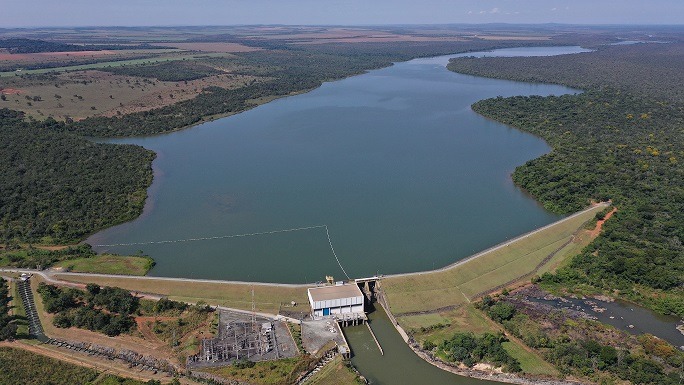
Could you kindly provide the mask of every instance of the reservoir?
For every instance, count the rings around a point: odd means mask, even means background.
[[[516,167],[551,150],[543,140],[479,116],[469,108],[474,101],[497,96],[566,94],[577,90],[555,85],[533,84],[475,77],[453,73],[444,68],[450,56],[408,61],[347,79],[327,83],[308,93],[280,99],[245,112],[177,132],[157,136],[108,140],[114,143],[135,143],[158,153],[154,163],[155,177],[144,213],[136,220],[98,232],[87,240],[92,245],[137,244],[121,246],[98,246],[95,250],[124,254],[142,251],[158,262],[150,274],[160,276],[277,282],[315,282],[327,275],[344,278],[329,243],[350,277],[417,271],[441,267],[510,238],[559,219],[513,185],[510,175]],[[512,49],[464,54],[468,56],[533,56],[584,52],[578,46]],[[327,225],[330,241],[324,227],[231,238],[225,236],[286,230]],[[216,239],[153,244],[146,242],[210,238]]]

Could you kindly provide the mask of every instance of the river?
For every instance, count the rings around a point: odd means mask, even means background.
[[[114,244],[226,236],[327,224],[334,249],[350,276],[408,272],[444,266],[482,249],[558,219],[513,185],[510,176],[515,167],[550,151],[541,139],[486,119],[472,112],[469,105],[480,99],[497,96],[565,94],[577,91],[557,85],[533,84],[475,77],[453,73],[444,68],[450,56],[408,61],[347,79],[327,83],[309,93],[283,98],[242,113],[177,132],[157,136],[108,140],[114,143],[135,143],[155,151],[159,157],[154,161],[155,177],[144,212],[138,219],[100,232],[87,239],[90,244]],[[153,257],[157,263],[150,275],[162,276],[280,282],[314,282],[329,274],[343,279],[323,227],[306,230],[188,242],[95,247],[99,252],[134,253],[139,250]],[[585,51],[575,46],[510,49],[466,55],[551,55]]]

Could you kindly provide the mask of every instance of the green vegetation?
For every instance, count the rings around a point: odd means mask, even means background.
[[[48,243],[67,243],[79,239],[95,230],[133,219],[142,211],[146,194],[146,189],[152,178],[151,162],[154,157],[153,153],[138,146],[124,145],[99,144],[62,132],[63,124],[50,119],[43,122],[24,122],[22,114],[5,109],[0,109],[0,130],[3,140],[0,144],[0,178],[3,182],[0,186],[0,237],[6,244],[14,240]]]
[[[545,274],[542,278],[543,285],[561,290],[571,290],[576,287],[617,293],[666,314],[684,315],[684,248],[681,241],[684,237],[684,115],[684,101],[680,66],[684,44],[641,44],[625,48],[612,47],[588,54],[563,56],[563,61],[540,58],[452,61],[451,69],[472,73],[519,79],[522,72],[537,79],[572,85],[586,85],[590,89],[583,94],[554,97],[520,97],[488,99],[472,105],[474,110],[488,117],[541,136],[553,146],[553,152],[529,162],[515,171],[513,180],[541,201],[547,208],[557,212],[568,212],[585,205],[591,200],[612,199],[619,211],[606,224],[602,235],[555,275]]]
[[[0,385],[13,385],[17,384],[38,385],[48,384],[61,385],[86,384],[96,379],[98,374],[95,370],[78,366],[42,356],[19,349],[0,347]]]
[[[478,363],[485,363],[493,365],[495,367],[503,367],[504,370],[510,372],[521,372],[520,363],[509,354],[504,348],[502,344],[508,339],[502,334],[485,333],[479,337],[467,332],[464,333],[456,333],[449,339],[442,342],[438,347],[438,355],[445,356],[448,360],[462,363],[466,366],[471,367]]]
[[[563,374],[577,376],[599,382],[625,380],[635,384],[678,384],[680,380],[680,367],[684,361],[684,354],[665,342],[652,336],[644,335],[637,338],[611,328],[597,322],[570,315],[560,310],[543,308],[520,301],[515,297],[502,297],[496,300],[486,296],[478,305],[491,318],[502,325],[509,333],[521,339],[530,347],[538,351]]]
[[[529,280],[537,268],[543,267],[550,257],[560,258],[570,256],[572,251],[588,242],[589,237],[576,237],[573,241],[573,235],[583,231],[584,223],[592,219],[604,207],[598,206],[591,210],[511,243],[507,246],[493,250],[477,258],[445,270],[421,274],[385,278],[382,282],[383,290],[387,296],[390,308],[395,315],[417,312],[433,312],[441,309],[463,305],[484,293],[523,279]]]
[[[152,380],[145,382],[108,375],[100,375],[97,371],[36,354],[20,349],[4,347],[0,347],[0,385],[13,385],[17,384],[36,385],[72,385],[76,384],[89,385],[161,385],[160,381]]]
[[[138,299],[124,289],[109,287],[100,288],[100,286],[93,284],[88,284],[86,292],[71,288],[67,289],[41,283],[37,291],[41,295],[46,312],[56,314],[53,321],[54,325],[61,328],[76,327],[101,332],[109,336],[115,336],[129,331],[136,325],[131,315],[138,309]]]
[[[0,278],[0,341],[13,339],[15,337],[17,330],[17,325],[13,322],[13,317],[9,315],[9,303],[11,298],[8,283],[4,279]]]
[[[122,276],[120,277],[97,277],[97,282],[102,285],[119,287],[136,292],[153,293],[167,296],[171,299],[184,302],[196,303],[203,301],[209,304],[247,310],[251,310],[251,286],[247,284],[201,282],[186,282],[151,279],[138,279]],[[305,286],[297,287],[265,285],[253,285],[256,311],[278,314],[282,303],[296,302],[298,306],[287,308],[293,312],[307,313],[309,305]],[[86,276],[61,275],[57,274],[56,278],[66,281],[84,283],[92,282],[94,278]]]
[[[59,267],[63,267],[69,271],[73,272],[130,275],[144,276],[154,265],[154,259],[144,256],[125,256],[105,254],[90,257],[66,260],[53,265]]]
[[[79,51],[94,50],[87,46],[37,40],[22,38],[12,38],[8,39],[0,39],[0,49],[5,49],[10,53],[16,54],[17,53],[27,53],[50,52]]]
[[[233,365],[214,368],[208,368],[201,370],[217,376],[228,379],[247,382],[256,385],[287,384],[294,383],[298,376],[305,371],[315,362],[311,357],[305,355],[301,355],[297,357],[284,359],[275,361],[257,362],[243,361]]]
[[[106,68],[100,70],[114,73],[118,75],[124,75],[148,78],[154,78],[161,81],[189,81],[223,73],[223,71],[218,70],[213,67],[193,61],[182,61],[176,62],[171,61],[158,64],[150,65],[125,66]]]

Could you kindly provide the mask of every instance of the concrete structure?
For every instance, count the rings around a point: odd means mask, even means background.
[[[350,318],[351,315],[354,318],[365,318],[364,307],[364,295],[356,284],[344,284],[339,282],[331,286],[325,286],[308,289],[308,293],[311,309],[312,318],[319,319],[326,317],[330,317],[340,319]]]

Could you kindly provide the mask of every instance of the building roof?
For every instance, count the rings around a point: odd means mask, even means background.
[[[316,302],[342,298],[346,298],[363,296],[363,294],[356,284],[345,284],[343,285],[327,286],[312,288],[308,289],[311,299]]]

